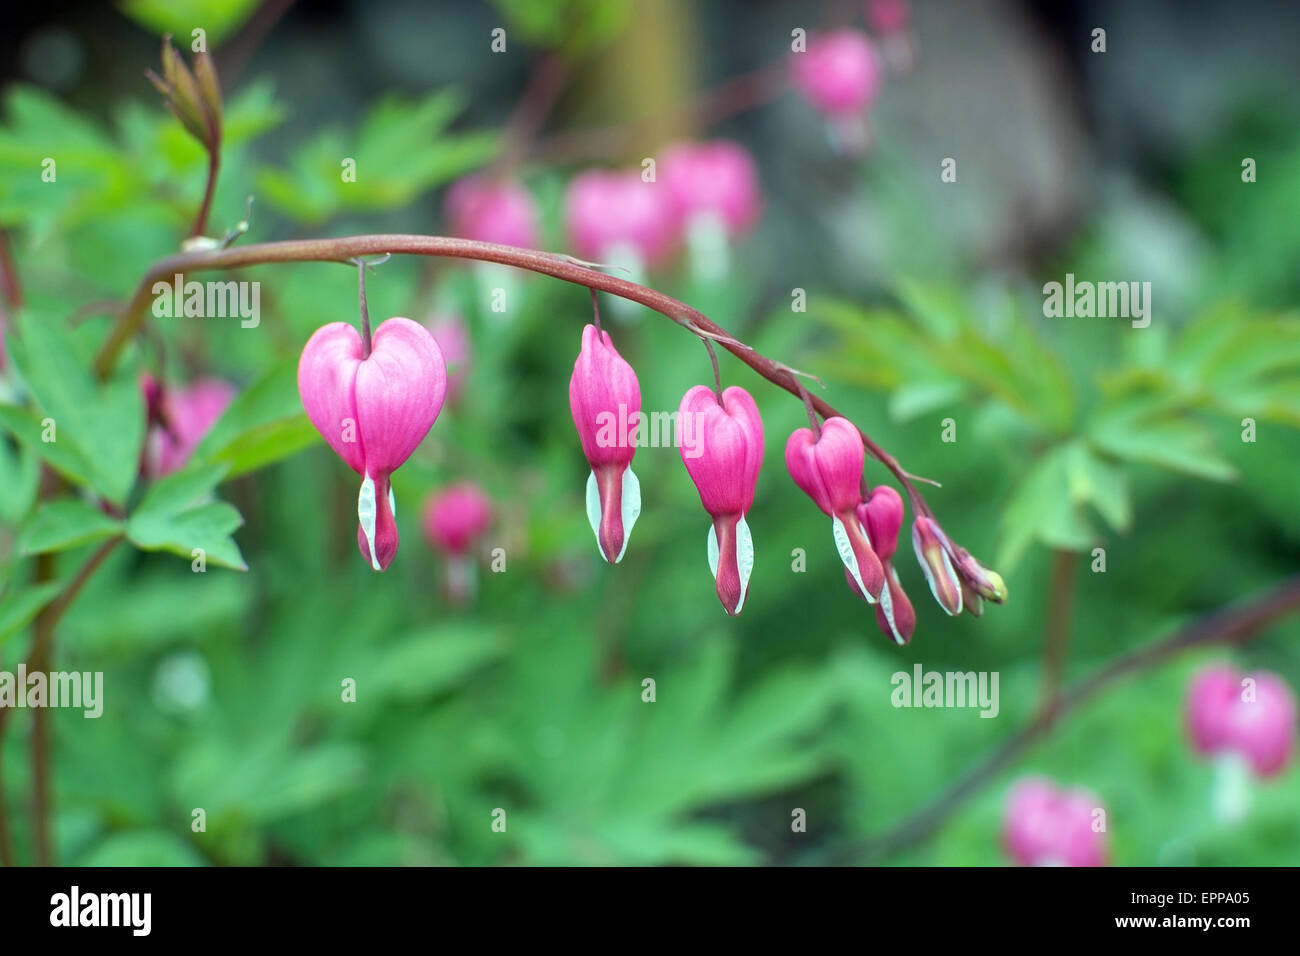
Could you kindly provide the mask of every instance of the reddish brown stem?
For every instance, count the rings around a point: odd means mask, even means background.
[[[1054,706],[1063,680],[1069,647],[1075,582],[1076,553],[1063,550],[1054,550],[1051,575],[1044,649],[1044,658],[1040,707],[1046,712]]]
[[[190,235],[195,238],[205,234],[217,183],[220,163],[219,143],[207,147],[209,159],[206,185],[203,199]]]
[[[46,671],[51,658],[54,630],[64,614],[93,574],[123,539],[117,537],[107,541],[94,552],[59,596],[42,610],[34,623],[34,640],[25,664],[27,672]],[[49,823],[49,738],[44,707],[33,710],[33,736],[32,745],[34,816],[37,860],[40,865],[52,865],[53,855]],[[12,866],[16,862],[9,836],[7,810],[4,798],[3,783],[0,779],[0,863]],[[52,580],[54,574],[53,554],[44,554],[37,559],[36,583]],[[0,769],[3,764],[3,745],[11,708],[0,708]]]

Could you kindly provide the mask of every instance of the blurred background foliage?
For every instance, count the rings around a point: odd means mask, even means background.
[[[4,40],[5,89],[0,115],[0,212],[26,302],[9,326],[10,374],[0,410],[0,666],[12,670],[29,645],[30,621],[60,585],[33,585],[33,553],[55,553],[65,582],[100,541],[124,530],[139,547],[116,551],[60,625],[56,667],[105,672],[104,718],[55,712],[56,854],[66,863],[540,864],[813,863],[886,832],[1036,712],[1054,553],[1077,553],[1069,676],[1293,573],[1300,550],[1293,467],[1300,452],[1299,125],[1285,37],[1300,25],[1294,6],[1262,3],[1256,18],[1223,1],[1186,18],[1168,4],[915,3],[916,70],[887,78],[865,158],[838,155],[803,102],[789,94],[705,128],[686,106],[726,78],[781,60],[792,27],[844,15],[832,5],[592,1],[264,4],[244,0],[131,1],[24,10]],[[326,264],[249,268],[235,277],[262,282],[263,321],[156,319],[107,385],[90,379],[90,357],[149,264],[176,251],[202,195],[206,159],[142,78],[164,34],[206,27],[226,95],[222,171],[209,232],[219,235],[253,208],[250,241],[371,231],[443,233],[442,187],[500,156],[503,129],[538,61],[555,54],[569,65],[551,129],[633,125],[627,137],[596,138],[596,156],[548,158],[545,132],[521,173],[542,208],[545,249],[569,250],[560,215],[564,185],[576,169],[610,160],[630,166],[675,137],[729,135],[750,147],[763,175],[766,214],[723,278],[701,280],[680,264],[650,278],[760,349],[826,380],[826,396],[914,472],[943,482],[926,495],[951,534],[1005,574],[1012,601],[976,620],[943,616],[909,557],[899,568],[920,617],[913,644],[894,648],[848,589],[821,517],[786,476],[783,437],[806,421],[801,406],[725,356],[722,380],[750,388],[764,413],[768,453],[750,520],[758,555],[743,618],[721,614],[702,552],[707,519],[674,449],[645,448],[636,457],[645,508],[622,566],[601,565],[583,512],[584,463],[564,389],[590,307],[585,290],[537,276],[512,277],[509,313],[493,314],[486,293],[503,276],[467,263],[393,259],[369,280],[372,316],[463,314],[473,338],[466,388],[395,480],[402,548],[391,570],[375,576],[355,552],[355,481],[301,415],[296,358],[315,327],[356,317],[355,272]],[[926,840],[889,863],[1000,864],[1000,803],[1013,776],[1032,770],[1096,791],[1107,805],[1115,863],[1280,864],[1300,859],[1300,770],[1262,787],[1253,816],[1232,830],[1209,821],[1210,770],[1185,744],[1180,709],[1196,654],[1131,680],[1093,701]],[[135,481],[145,419],[135,377],[147,368],[174,384],[218,374],[242,392],[181,474],[147,489]],[[419,504],[431,489],[472,476],[498,508],[484,545],[506,549],[506,573],[480,572],[476,601],[453,608],[438,595],[439,561],[419,534]],[[619,348],[638,371],[645,409],[670,410],[711,372],[700,344],[654,314],[634,312],[613,325]],[[1154,321],[1042,318],[1042,285],[1065,276],[1153,282]],[[1001,711],[894,709],[890,676],[913,667],[1001,673]],[[1232,656],[1300,683],[1300,622],[1282,621]],[[12,721],[3,767],[20,855],[31,857],[24,714]],[[73,495],[36,507],[41,456],[53,470],[130,512],[120,521]],[[55,446],[33,440],[42,409],[60,422]],[[191,573],[188,545],[208,541],[211,568]],[[1108,26],[1110,51],[1087,53],[1092,25]],[[938,182],[944,156],[958,157],[958,183]],[[340,182],[339,157],[357,158],[358,182]],[[57,186],[38,176],[45,156],[58,157]],[[495,26],[511,37],[505,55],[487,49]],[[790,311],[793,288],[807,290],[807,313]],[[1245,156],[1258,161],[1258,182],[1240,180]],[[807,810],[808,832],[791,832],[793,808]],[[356,679],[357,702],[340,702],[342,679]],[[1106,573],[1091,572],[1092,548],[1106,548]],[[507,810],[507,832],[492,832],[493,809]]]

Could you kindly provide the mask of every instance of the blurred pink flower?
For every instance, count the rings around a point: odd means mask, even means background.
[[[659,179],[669,195],[682,222],[687,223],[700,216],[714,215],[722,222],[728,234],[734,236],[751,228],[759,218],[762,202],[757,169],[753,158],[742,145],[728,140],[714,140],[709,142],[676,144],[665,151],[659,166]]]
[[[1271,776],[1280,772],[1290,760],[1295,746],[1297,714],[1296,696],[1285,681],[1277,674],[1261,671],[1245,675],[1226,665],[1211,665],[1200,671],[1191,682],[1186,701],[1186,723],[1194,748],[1207,757],[1231,752],[1244,759],[1258,776]]]
[[[434,338],[441,350],[448,371],[447,396],[448,401],[455,402],[458,398],[466,377],[470,363],[472,343],[468,327],[459,313],[448,313],[434,317],[426,326]]]
[[[1029,777],[1017,783],[1007,798],[1004,819],[1004,843],[1007,852],[1016,863],[1023,866],[1039,866],[1052,865],[1078,867],[1104,866],[1107,858],[1107,842],[1104,828],[1094,831],[1094,821],[1101,806],[1096,796],[1084,789],[1060,790],[1047,778]]]
[[[604,262],[624,257],[630,252],[638,261],[622,264],[634,266],[658,265],[670,255],[679,239],[676,211],[664,185],[658,182],[645,182],[638,170],[588,170],[575,176],[570,182],[565,199],[565,216],[571,243],[581,258]]]
[[[910,8],[908,0],[867,0],[866,11],[868,22],[874,30],[882,34],[894,33],[907,28],[910,17]]]
[[[853,117],[865,113],[877,97],[882,79],[880,60],[873,43],[863,32],[849,28],[845,28],[827,33],[816,33],[808,35],[806,52],[792,54],[792,82],[815,108],[831,117]]]
[[[187,387],[166,388],[146,374],[140,380],[150,421],[156,422],[148,438],[146,452],[146,474],[155,479],[180,470],[189,460],[198,444],[222,415],[237,393],[235,386],[223,380],[212,378],[199,379]]]
[[[477,175],[460,179],[449,188],[445,201],[445,212],[451,234],[472,240],[531,248],[535,248],[539,243],[538,213],[535,201],[526,188],[513,180],[492,180]]]
[[[490,500],[473,481],[465,481],[441,489],[429,495],[424,505],[423,524],[425,535],[432,547],[448,555],[461,556],[469,551],[478,537],[491,525],[494,515]]]

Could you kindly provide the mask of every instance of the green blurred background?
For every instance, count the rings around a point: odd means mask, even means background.
[[[590,308],[585,289],[520,273],[506,318],[490,312],[480,271],[468,263],[394,258],[368,280],[371,316],[463,314],[474,350],[463,394],[395,478],[402,546],[391,570],[376,576],[355,550],[355,478],[304,421],[292,377],[302,345],[318,325],[357,318],[355,271],[324,263],[251,268],[233,277],[262,281],[262,322],[156,319],[123,364],[180,383],[215,374],[257,394],[257,408],[212,456],[236,467],[218,493],[244,516],[235,538],[250,569],[193,573],[183,557],[119,547],[59,625],[55,667],[105,672],[105,715],[53,714],[55,854],[65,864],[643,864],[867,862],[857,848],[888,832],[1036,713],[1048,606],[1072,594],[1067,679],[1288,576],[1300,557],[1294,473],[1300,426],[1300,131],[1293,57],[1300,10],[1287,3],[1119,3],[914,3],[915,69],[887,76],[864,157],[837,153],[817,116],[790,91],[706,127],[689,107],[720,82],[783,60],[792,27],[861,20],[861,4],[586,0],[326,3],[142,2],[17,10],[1,43],[0,218],[24,292],[23,322],[63,325],[87,355],[111,326],[103,301],[126,299],[150,264],[176,251],[202,194],[205,159],[142,76],[158,62],[158,37],[205,24],[225,90],[226,138],[210,233],[233,226],[255,195],[250,241],[372,232],[444,233],[443,187],[497,155],[502,130],[540,62],[569,63],[557,104],[518,171],[543,208],[545,249],[569,251],[560,213],[565,182],[588,165],[633,165],[675,138],[729,136],[752,150],[763,178],[765,216],[723,280],[698,280],[682,265],[652,273],[650,284],[692,304],[763,352],[823,378],[826,397],[915,472],[943,482],[926,496],[950,534],[1005,576],[1012,598],[980,619],[947,617],[933,603],[904,538],[898,569],[920,619],[911,646],[893,647],[847,586],[823,518],[790,481],[781,458],[785,435],[807,421],[800,403],[723,355],[722,379],[754,393],[766,422],[767,455],[751,517],[757,561],[742,618],[722,614],[704,558],[705,515],[674,448],[638,451],[644,509],[621,566],[600,563],[582,504],[587,470],[569,415],[566,384]],[[1300,861],[1300,771],[1262,785],[1250,818],[1231,828],[1210,818],[1211,768],[1186,745],[1181,716],[1188,674],[1211,658],[1276,671],[1300,687],[1300,621],[1282,619],[1244,648],[1186,655],[1106,691],[966,802],[931,836],[881,863],[999,865],[1002,799],[1017,776],[1036,771],[1101,796],[1115,864],[1285,864]],[[507,571],[481,569],[475,601],[452,607],[439,596],[440,559],[421,537],[418,506],[430,490],[468,477],[482,484],[498,513],[484,546],[506,549]],[[650,312],[608,322],[640,379],[645,409],[670,410],[712,371],[694,337]],[[0,553],[8,612],[35,572],[20,546],[37,487],[37,453],[9,438],[0,442]],[[1154,321],[1043,318],[1041,285],[1065,276],[1153,283]],[[894,709],[891,674],[923,668],[1000,673],[1000,711]],[[32,858],[28,713],[11,720],[2,767],[18,855]],[[0,667],[12,671],[30,643],[30,627],[11,612]],[[88,544],[57,556],[65,580],[94,548]],[[358,158],[358,183],[340,185],[337,156]],[[58,187],[39,180],[43,156],[59,156]],[[493,27],[508,28],[508,53],[488,52]],[[1108,52],[1089,52],[1092,27],[1107,28]],[[566,138],[568,131],[610,127],[627,135]],[[939,182],[942,158],[958,159],[958,182]],[[790,311],[793,288],[807,290],[807,313]],[[1256,159],[1258,181],[1242,182],[1242,158]],[[356,703],[339,699],[344,678],[357,681]],[[807,832],[791,832],[794,809],[806,810]]]

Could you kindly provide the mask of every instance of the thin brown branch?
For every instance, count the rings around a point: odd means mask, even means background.
[[[1044,652],[1041,698],[1041,706],[1045,711],[1054,706],[1058,692],[1062,684],[1069,650],[1077,558],[1074,552],[1057,549],[1053,551],[1052,570],[1050,578]]]
[[[103,543],[90,557],[56,599],[42,610],[34,622],[34,640],[25,663],[27,672],[46,671],[52,658],[54,631],[62,617],[97,569],[123,539],[117,536]],[[53,855],[49,832],[49,737],[45,708],[36,708],[33,712],[32,760],[33,764],[33,796],[37,858],[39,865],[52,865]],[[14,866],[16,859],[10,838],[2,775],[0,775],[0,864]],[[39,555],[36,570],[36,582],[41,583],[54,579],[54,556],[50,554]],[[3,770],[3,746],[11,708],[0,708],[0,770]]]
[[[207,171],[207,180],[203,198],[190,234],[191,237],[199,237],[205,234],[215,193],[219,173],[220,159],[220,144],[218,142],[207,146],[209,160]]]
[[[1222,609],[1194,621],[1167,638],[1120,655],[1059,695],[1053,708],[1042,711],[924,808],[882,835],[866,842],[853,853],[853,859],[874,863],[929,837],[965,802],[1056,727],[1068,715],[1123,678],[1146,671],[1190,649],[1217,643],[1243,643],[1266,625],[1300,609],[1300,574],[1286,579],[1258,598],[1238,606]]]

